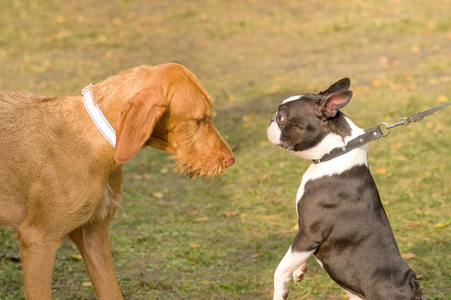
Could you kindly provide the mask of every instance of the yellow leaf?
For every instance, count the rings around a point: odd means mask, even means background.
[[[117,26],[121,26],[123,23],[122,19],[118,18],[114,18],[112,21],[113,25]]]
[[[80,261],[82,260],[82,256],[80,255],[72,255],[71,257],[73,260]]]
[[[420,46],[416,45],[412,46],[410,50],[412,51],[410,52],[417,53],[420,51]]]
[[[379,87],[382,86],[382,81],[380,80],[373,80],[372,84],[374,88],[375,87]]]
[[[401,257],[404,259],[409,259],[414,258],[417,256],[413,253],[403,253],[405,254],[401,254]]]
[[[382,175],[387,173],[388,171],[388,170],[384,168],[380,168],[375,171],[379,174],[383,174]]]
[[[443,129],[443,125],[441,124],[437,124],[434,129],[436,131],[441,131]]]
[[[169,173],[167,172],[170,171],[166,168],[162,168],[161,170],[160,168],[160,173],[163,174]]]
[[[81,285],[84,287],[91,287],[92,285],[92,283],[90,282],[83,282]]]
[[[201,283],[203,285],[213,285],[214,283],[204,280],[202,280]]]
[[[193,221],[201,222],[206,221],[210,218],[206,217],[198,217],[200,218],[197,218]]]
[[[443,103],[444,103],[448,102],[448,97],[444,95],[441,95],[437,97],[437,101]]]
[[[62,24],[66,22],[66,20],[64,16],[57,16],[59,17],[55,18],[55,22],[59,24]]]
[[[276,216],[274,215],[270,215],[266,216],[262,216],[261,219],[264,220],[272,220],[276,218]]]
[[[200,246],[201,245],[191,242],[190,241],[189,246],[192,248],[199,248]]]
[[[164,194],[160,192],[156,192],[152,194],[153,196],[160,199],[163,198]]]
[[[415,208],[413,212],[413,213],[418,214],[422,213],[420,212],[422,211],[418,208]]]
[[[444,228],[448,226],[449,224],[449,222],[445,223],[438,223],[434,225],[434,228]]]

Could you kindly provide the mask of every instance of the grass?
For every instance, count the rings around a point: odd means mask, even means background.
[[[341,77],[351,77],[355,97],[344,111],[359,127],[370,127],[380,122],[393,123],[412,113],[450,101],[451,93],[451,18],[450,0],[424,1],[360,1],[354,0],[250,1],[140,1],[112,0],[106,5],[101,1],[28,0],[24,1],[0,0],[0,90],[22,89],[57,95],[76,94],[90,82],[97,82],[124,69],[143,64],[156,64],[172,61],[184,64],[196,74],[215,100],[216,126],[234,149],[236,163],[218,179],[189,181],[177,175],[167,155],[155,149],[144,149],[124,167],[126,173],[122,209],[118,211],[111,226],[110,234],[117,276],[126,299],[271,299],[273,272],[293,239],[296,220],[294,199],[302,174],[309,164],[270,145],[265,134],[267,123],[282,99],[291,95],[324,89]],[[420,283],[429,299],[449,299],[451,288],[450,176],[451,123],[449,108],[418,123],[394,130],[390,136],[370,145],[370,164],[401,252],[414,255],[406,261],[421,276]],[[53,275],[54,299],[95,299],[93,288],[85,285],[89,280],[75,247],[65,239],[58,252]],[[18,246],[11,230],[0,228],[0,299],[23,299]],[[291,286],[290,299],[343,299],[344,294],[312,260],[303,283]]]

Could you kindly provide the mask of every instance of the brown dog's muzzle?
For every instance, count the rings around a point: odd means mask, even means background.
[[[235,158],[233,157],[231,157],[225,160],[224,161],[224,168],[226,168],[234,164],[235,162]]]

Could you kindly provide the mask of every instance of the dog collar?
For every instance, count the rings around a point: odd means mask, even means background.
[[[114,129],[108,121],[97,104],[94,103],[92,91],[91,92],[90,87],[94,84],[92,83],[86,87],[82,90],[83,102],[85,107],[87,111],[94,123],[102,134],[111,145],[114,149],[116,145],[116,133]]]
[[[365,133],[351,140],[343,147],[339,147],[332,149],[329,153],[325,154],[322,158],[311,160],[316,164],[327,161],[347,153],[374,140],[377,140],[381,137],[385,137],[389,135],[392,128],[402,125],[406,126],[412,122],[417,122],[421,120],[425,117],[442,109],[450,105],[451,103],[445,103],[445,104],[423,111],[417,112],[406,118],[401,118],[399,122],[389,125],[385,123],[381,123],[376,126],[371,128],[365,129]],[[389,130],[385,133],[381,130],[383,126],[385,126],[385,130]]]

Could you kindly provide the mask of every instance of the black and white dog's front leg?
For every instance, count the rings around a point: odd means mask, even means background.
[[[290,281],[291,274],[292,274],[295,282],[302,280],[304,273],[306,269],[306,263],[309,257],[314,253],[315,249],[310,251],[296,251],[291,247],[290,247],[280,263],[277,268],[274,275],[274,295],[273,300],[282,300],[288,298],[288,284]]]

